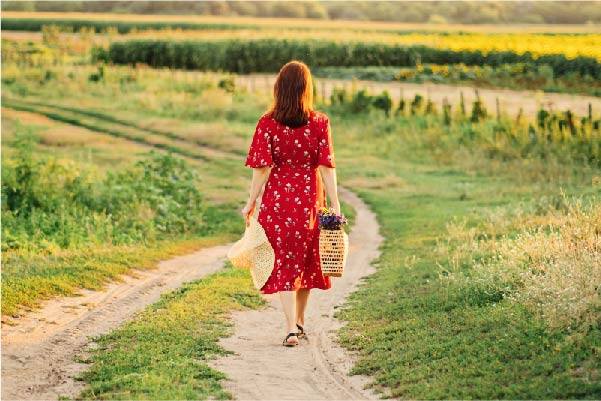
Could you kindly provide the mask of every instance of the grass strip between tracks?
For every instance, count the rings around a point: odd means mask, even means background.
[[[227,268],[205,278],[186,284],[179,289],[163,296],[161,300],[147,308],[134,319],[117,329],[96,339],[99,346],[92,354],[88,361],[93,363],[92,368],[81,376],[89,385],[80,396],[84,399],[205,399],[231,399],[232,395],[221,389],[220,382],[226,375],[209,367],[204,361],[228,353],[216,343],[219,338],[228,335],[231,324],[228,317],[232,310],[260,307],[265,303],[253,286],[247,270]]]
[[[223,166],[221,158],[209,158],[204,149],[193,143],[185,143],[185,140],[172,133],[154,130],[140,127],[133,123],[127,122],[97,113],[80,111],[78,109],[3,98],[3,106],[16,110],[29,112],[45,116],[53,120],[85,128],[97,132],[132,141],[141,144],[167,151],[189,158],[216,163]],[[232,153],[231,157],[240,157]]]
[[[91,368],[80,377],[89,384],[79,397],[86,399],[230,399],[234,396],[224,391],[219,383],[226,375],[209,367],[204,361],[229,353],[216,343],[219,338],[230,334],[229,316],[231,311],[246,308],[256,308],[265,304],[258,291],[254,288],[248,270],[226,268],[205,278],[186,284],[179,289],[164,295],[160,301],[148,307],[134,319],[110,333],[95,339],[99,346],[85,362],[92,363]],[[342,210],[352,227],[357,213],[348,203],[342,202]]]

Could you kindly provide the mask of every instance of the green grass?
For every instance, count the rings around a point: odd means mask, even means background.
[[[248,177],[232,177],[231,172],[235,167],[243,164],[243,158],[230,156],[209,161],[204,158],[192,159],[190,163],[201,173],[198,185],[206,201],[203,213],[202,230],[192,233],[151,238],[126,245],[112,245],[105,243],[96,243],[63,249],[50,238],[39,238],[43,233],[36,233],[35,253],[26,251],[27,239],[18,234],[22,250],[3,252],[2,287],[3,299],[2,306],[3,320],[10,321],[6,316],[17,316],[28,310],[36,309],[42,300],[59,295],[73,295],[81,288],[100,289],[110,280],[118,279],[119,275],[130,272],[132,268],[151,268],[159,261],[176,254],[187,253],[202,247],[234,240],[242,233],[244,227],[237,212],[243,203]],[[130,128],[146,134],[149,130],[138,127],[132,123],[129,127],[101,114],[88,116],[76,111],[62,110],[57,107],[35,105],[27,111],[39,112],[38,107],[45,107],[61,113],[73,113],[75,117],[93,119],[93,124],[81,124],[80,120],[56,118],[60,123],[49,121],[40,122],[27,115],[24,121],[19,123],[17,116],[3,117],[3,150],[5,157],[3,164],[15,156],[14,140],[19,130],[29,131],[36,139],[34,151],[36,158],[52,160],[57,157],[81,167],[81,143],[46,144],[41,141],[63,136],[91,135],[87,146],[90,158],[84,170],[103,169],[93,176],[103,177],[107,171],[114,173],[130,166],[149,150],[125,134],[113,139],[110,132],[122,132]],[[91,155],[112,147],[120,154],[108,165],[96,165],[96,158]],[[183,149],[193,153],[198,147],[189,142]],[[86,128],[78,131],[73,131],[73,126]]]
[[[360,352],[361,357],[352,372],[374,376],[376,388],[390,396],[417,399],[492,399],[597,398],[601,389],[598,379],[598,365],[594,367],[595,346],[601,338],[601,332],[597,328],[578,341],[565,334],[548,333],[544,324],[519,306],[495,299],[479,301],[474,305],[458,293],[459,289],[446,287],[440,283],[434,244],[436,237],[444,235],[443,226],[453,215],[468,215],[471,209],[491,200],[507,201],[496,198],[492,189],[487,199],[480,198],[467,202],[449,198],[449,193],[439,197],[407,194],[385,194],[371,192],[363,194],[378,214],[386,241],[380,258],[378,271],[359,292],[353,295],[348,305],[338,316],[350,323],[342,331],[342,345]],[[443,176],[439,183],[441,187],[449,184],[454,178]],[[576,367],[592,364],[580,373]]]
[[[348,322],[339,337],[345,346],[358,352],[359,358],[352,372],[372,375],[375,387],[387,396],[418,399],[471,398],[537,399],[542,398],[601,398],[598,355],[601,336],[599,326],[583,331],[552,331],[530,310],[494,294],[470,293],[460,285],[440,280],[441,267],[450,264],[439,252],[439,240],[446,237],[445,225],[456,216],[467,218],[469,225],[477,224],[482,214],[533,203],[542,198],[558,196],[562,189],[568,196],[600,197],[599,189],[591,186],[592,178],[601,176],[600,169],[565,156],[560,148],[543,147],[540,152],[525,156],[508,145],[499,152],[492,151],[489,142],[493,124],[457,124],[447,130],[436,117],[386,118],[378,112],[346,114],[335,108],[326,108],[332,122],[340,184],[353,189],[375,210],[385,239],[377,270],[337,315]],[[251,284],[244,272],[226,270],[165,297],[160,306],[152,306],[137,319],[99,340],[102,348],[94,357],[92,369],[85,379],[90,385],[84,398],[228,398],[217,384],[222,375],[204,368],[201,361],[223,352],[214,345],[216,337],[227,333],[227,323],[210,314],[215,309],[224,318],[230,310],[255,301],[233,301],[244,288],[229,287],[229,282]],[[153,73],[141,73],[136,82],[122,86],[118,81],[125,71],[116,69],[102,85],[85,82],[85,72],[76,79],[61,76],[47,84],[28,83],[26,101],[54,105],[52,112],[82,121],[89,117],[95,126],[150,135],[141,122],[152,115],[160,125],[176,120],[190,124],[224,122],[223,131],[239,141],[225,142],[206,131],[206,142],[244,155],[256,121],[266,102],[246,94],[230,96],[220,92],[210,92],[215,102],[211,108],[199,107],[201,93],[187,92],[171,82],[168,86]],[[202,184],[214,203],[208,237],[223,234],[221,222],[227,222],[227,233],[236,233],[237,210],[247,195],[249,172],[239,159],[217,167],[202,160],[195,161],[206,170]],[[354,213],[343,204],[343,212],[352,219]],[[202,310],[182,308],[186,305],[202,305]],[[13,274],[28,264],[27,260],[13,269]],[[156,331],[168,323],[169,330]],[[182,128],[174,124],[173,132]]]
[[[89,384],[80,396],[84,399],[218,399],[231,399],[232,395],[222,390],[220,382],[226,375],[209,367],[205,361],[227,353],[217,342],[219,338],[230,334],[229,314],[232,310],[259,307],[265,303],[254,288],[247,270],[228,268],[205,278],[189,283],[177,290],[163,296],[160,301],[150,306],[133,320],[108,334],[97,338],[98,349],[93,352],[88,361],[93,363],[92,368],[81,376]]]
[[[164,295],[160,301],[148,307],[134,319],[109,334],[95,338],[98,347],[84,362],[93,364],[80,378],[88,383],[78,399],[231,399],[233,395],[223,391],[221,381],[226,375],[207,366],[206,361],[229,353],[216,343],[220,337],[231,335],[229,316],[232,311],[247,308],[258,308],[265,304],[259,293],[253,286],[248,270],[227,268],[202,279],[186,284],[179,289]],[[357,213],[351,206],[343,201],[342,208],[351,226]]]
[[[193,156],[193,162],[201,167],[201,188],[210,201],[205,210],[203,236],[196,238],[195,244],[209,243],[211,239],[232,240],[241,233],[237,212],[244,198],[249,171],[242,167],[243,157],[231,157],[207,161],[205,157],[196,158],[199,149],[192,143],[185,143],[186,139],[168,131],[144,127],[141,123],[115,117],[110,114],[57,104],[48,104],[38,101],[20,101],[12,100],[4,102],[4,106],[45,116],[65,125],[37,125],[25,122],[26,127],[39,136],[51,129],[59,132],[61,127],[77,126],[86,129],[81,134],[101,134],[118,137],[124,160],[109,167],[109,171],[132,163],[132,149],[145,152],[145,137],[151,135],[162,135],[169,139],[178,138],[182,144],[169,149],[184,156]],[[127,273],[132,267],[143,266],[151,267],[152,263],[173,254],[170,248],[178,248],[173,242],[183,241],[180,252],[188,250],[188,239],[167,238],[161,241],[126,247],[109,247],[108,251],[92,249],[88,252],[71,250],[55,255],[57,247],[50,245],[47,255],[15,254],[5,254],[3,268],[3,315],[20,315],[19,309],[31,310],[39,306],[41,300],[58,295],[72,295],[80,288],[100,289],[107,281],[117,278],[119,274]],[[76,158],[74,152],[78,151],[77,146],[48,146],[37,145],[36,150],[38,154],[61,152],[64,159]],[[4,151],[12,152],[12,138],[17,128],[10,118],[4,120],[7,138],[3,144]],[[352,224],[354,210],[343,202],[343,210]],[[240,177],[232,181],[232,173],[235,169],[239,171]],[[242,147],[227,149],[239,153],[245,152]],[[99,144],[93,142],[89,150],[98,149]],[[248,127],[248,135],[252,134],[252,127]],[[232,199],[232,191],[238,194]],[[140,134],[132,137],[132,132]]]
[[[544,75],[544,68],[532,68],[532,71],[528,71],[528,66],[520,64],[506,64],[495,68],[489,67],[468,67],[461,65],[444,65],[429,65],[417,67],[381,67],[377,66],[359,67],[325,67],[312,69],[314,77],[352,80],[352,79],[388,82],[397,81],[415,84],[430,83],[481,87],[482,88],[503,88],[517,90],[541,90],[545,92],[568,93],[576,93],[597,96],[601,95],[601,83],[594,78],[584,79],[579,76],[576,80],[573,76],[559,77],[554,77],[550,74]],[[445,68],[444,72],[440,72]]]
[[[172,152],[187,157],[207,161],[210,159],[202,153],[202,149],[194,148],[187,148],[177,144],[174,140],[175,135],[165,134],[161,133],[157,135],[156,131],[152,131],[139,128],[133,124],[124,124],[115,119],[106,119],[98,118],[99,113],[83,113],[76,110],[78,109],[71,109],[38,103],[32,103],[6,98],[2,100],[4,106],[20,111],[24,111],[42,115],[53,120],[85,128],[89,130],[106,134],[156,148]],[[152,139],[152,135],[169,138],[159,142],[157,139]]]
[[[193,252],[201,248],[220,244],[235,238],[232,234],[190,239],[166,240],[144,245],[95,247],[88,250],[63,252],[56,255],[5,255],[2,268],[2,313],[7,316],[18,317],[25,311],[36,309],[42,301],[60,295],[71,296],[77,294],[81,288],[100,290],[110,281],[118,280],[121,274],[130,274],[132,269],[151,269],[156,267],[156,263],[171,256]]]
[[[518,304],[484,294],[465,294],[463,288],[438,280],[442,271],[438,264],[445,264],[437,250],[437,242],[446,236],[445,226],[454,216],[467,217],[471,225],[477,222],[479,213],[530,202],[543,196],[557,194],[561,186],[567,194],[599,196],[599,192],[590,186],[590,175],[584,173],[577,182],[558,181],[549,183],[513,179],[516,166],[506,162],[507,171],[497,171],[496,177],[470,170],[470,163],[449,165],[435,161],[430,153],[422,151],[415,154],[410,141],[404,142],[409,132],[400,129],[394,133],[396,139],[377,138],[375,132],[381,132],[381,121],[359,124],[351,118],[336,118],[332,123],[341,134],[336,137],[341,183],[351,179],[352,186],[376,212],[385,240],[376,271],[336,316],[349,323],[341,330],[342,345],[360,354],[352,373],[371,375],[374,380],[373,387],[388,397],[419,399],[501,399],[598,398],[601,393],[598,352],[601,336],[601,327],[594,327],[586,333],[550,331],[543,322]],[[391,182],[390,174],[397,176],[396,184],[378,186],[378,182]],[[370,131],[370,143],[354,139]]]

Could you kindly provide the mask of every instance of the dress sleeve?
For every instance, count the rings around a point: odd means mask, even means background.
[[[270,135],[264,124],[264,120],[263,118],[259,120],[256,128],[245,164],[248,167],[255,168],[269,166],[269,167],[273,166],[272,151],[271,140]]]
[[[322,165],[333,168],[337,166],[335,166],[334,150],[331,135],[331,129],[330,124],[328,119],[326,118],[323,125],[319,139],[318,148],[318,165]]]

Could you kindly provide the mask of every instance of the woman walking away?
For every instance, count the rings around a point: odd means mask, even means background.
[[[313,91],[311,75],[308,67],[300,61],[291,61],[281,68],[274,86],[274,102],[272,108],[259,119],[245,165],[254,169],[249,199],[242,212],[248,224],[255,210],[256,201],[267,178],[257,220],[263,227],[275,254],[274,269],[261,291],[264,295],[279,292],[287,324],[287,334],[282,345],[291,346],[298,345],[299,339],[305,336],[305,312],[311,288],[316,288],[324,290],[331,288],[331,278],[322,274],[319,257],[319,231],[317,210],[326,205],[326,191],[335,213],[340,214],[340,204],[338,199],[334,153],[328,117],[324,114],[313,110]]]

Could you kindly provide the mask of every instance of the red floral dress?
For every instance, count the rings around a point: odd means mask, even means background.
[[[335,167],[334,154],[328,117],[320,112],[312,112],[309,122],[303,126],[292,128],[281,124],[266,115],[260,118],[255,131],[245,165],[254,168],[266,166],[272,167],[265,188],[257,219],[264,229],[275,252],[275,264],[271,275],[260,291],[265,294],[308,288],[331,289],[331,278],[322,274],[319,257],[319,229],[317,219],[317,209],[326,205],[326,197],[325,188],[318,170],[319,165]]]

